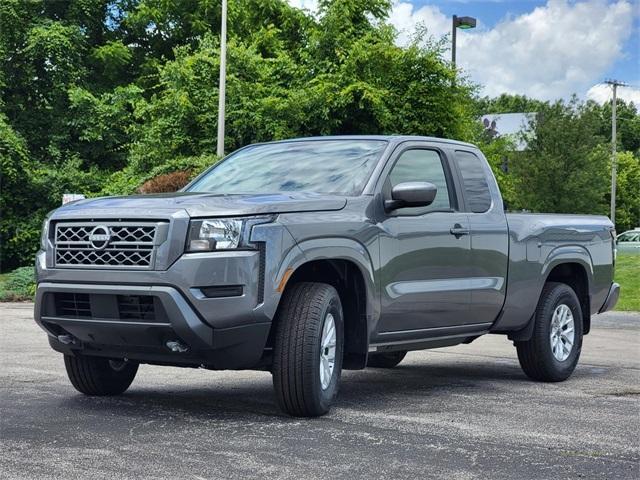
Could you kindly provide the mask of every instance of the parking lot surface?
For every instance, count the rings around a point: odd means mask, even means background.
[[[271,376],[268,372],[223,372],[142,365],[131,388],[122,397],[92,398],[79,395],[67,381],[61,356],[50,349],[43,332],[32,322],[32,304],[0,304],[0,478],[118,479],[309,478],[400,478],[511,479],[640,478],[640,313],[612,313],[594,317],[592,333],[585,338],[581,362],[570,380],[557,384],[532,383],[521,373],[513,346],[504,336],[486,336],[469,345],[412,353],[394,370],[345,371],[337,405],[328,416],[317,419],[293,419],[278,413],[272,393]]]

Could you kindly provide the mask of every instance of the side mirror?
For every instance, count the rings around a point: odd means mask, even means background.
[[[434,184],[427,182],[403,182],[393,187],[391,194],[391,200],[385,200],[385,209],[388,211],[406,207],[422,207],[430,205],[435,199],[437,192],[437,188]]]

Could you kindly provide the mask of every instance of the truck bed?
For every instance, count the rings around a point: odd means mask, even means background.
[[[526,324],[534,311],[545,280],[556,266],[570,258],[577,268],[582,268],[589,282],[588,287],[591,292],[589,308],[591,313],[598,313],[607,296],[613,275],[614,253],[614,226],[606,216],[592,216],[555,214],[507,213],[507,219],[509,234],[509,259],[506,301],[501,315],[493,327],[492,331],[512,331]]]

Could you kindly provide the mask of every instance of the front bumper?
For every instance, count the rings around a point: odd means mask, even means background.
[[[262,360],[271,322],[254,323],[222,328],[215,328],[205,324],[176,288],[164,286],[123,286],[113,285],[59,284],[39,283],[36,296],[35,320],[49,335],[49,343],[55,350],[71,355],[77,353],[114,358],[126,358],[142,362],[194,366],[204,365],[209,368],[222,369],[250,368],[258,366]],[[152,322],[140,317],[134,320],[118,318],[117,308],[111,308],[110,304],[115,305],[118,297],[129,298],[133,296],[153,299],[157,316]],[[61,314],[56,309],[55,294],[70,294],[90,299],[91,318],[80,318]],[[187,347],[185,351],[173,352],[167,343],[177,341]],[[60,342],[63,337],[67,342]]]
[[[620,292],[620,285],[615,282],[611,284],[608,294],[604,303],[600,309],[598,313],[603,313],[612,310],[616,305],[619,298]]]

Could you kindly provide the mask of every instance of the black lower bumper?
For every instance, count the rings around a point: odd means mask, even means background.
[[[49,335],[49,343],[56,350],[68,355],[80,354],[116,358],[126,358],[144,363],[190,366],[202,366],[215,369],[239,369],[259,367],[264,361],[265,347],[271,326],[270,322],[250,323],[224,328],[215,328],[204,322],[175,288],[164,286],[131,286],[48,284],[39,284],[36,299],[35,320]],[[177,343],[181,348],[170,348]]]
[[[212,348],[201,350],[194,350],[190,348],[185,352],[172,352],[164,345],[160,344],[156,346],[138,345],[107,344],[96,342],[77,341],[72,344],[61,343],[55,335],[49,335],[48,339],[51,347],[58,352],[68,355],[74,355],[78,354],[117,359],[124,358],[142,363],[173,366],[200,367],[219,370],[230,369],[250,369],[267,367],[270,360],[268,353],[264,348],[265,340],[268,336],[270,324],[258,324],[254,325],[215,330],[214,336],[217,340]],[[77,329],[63,330],[78,333]]]

